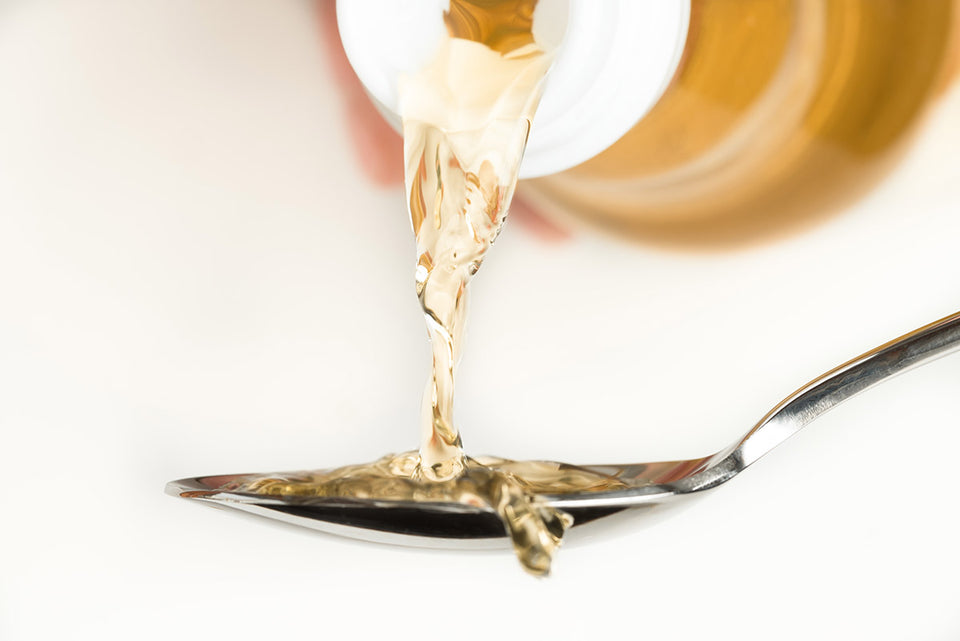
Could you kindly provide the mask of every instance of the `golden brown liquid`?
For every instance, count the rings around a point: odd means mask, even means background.
[[[605,152],[573,169],[532,182],[522,193],[544,209],[598,223],[619,234],[681,246],[723,247],[780,235],[822,219],[860,196],[892,167],[928,106],[958,62],[959,2],[948,0],[692,0],[689,34],[679,69],[660,101],[630,132]]]
[[[675,242],[733,242],[783,228],[850,197],[882,171],[938,84],[955,16],[953,0],[693,0],[690,33],[680,69],[659,104],[619,142],[601,155],[562,175],[538,180],[531,193],[542,203],[582,211],[618,229]],[[524,569],[544,576],[571,518],[539,499],[539,495],[624,489],[618,478],[566,464],[466,458],[453,416],[454,370],[461,353],[469,283],[500,231],[516,184],[518,167],[549,60],[531,35],[535,0],[453,0],[444,17],[449,36],[430,67],[404,83],[401,104],[404,126],[407,200],[418,249],[416,284],[431,340],[433,366],[423,399],[420,450],[338,469],[245,477],[220,489],[283,496],[463,503],[493,509],[500,517]]]
[[[537,461],[520,462],[490,457],[466,458],[461,475],[445,481],[427,481],[417,478],[421,455],[415,451],[397,455],[387,455],[375,462],[348,466],[333,470],[254,476],[222,486],[218,491],[247,492],[276,496],[349,498],[363,500],[410,501],[434,503],[457,503],[493,509],[502,521],[522,567],[535,576],[549,575],[552,560],[566,530],[574,522],[570,516],[540,500],[537,496],[624,489],[626,485],[612,476],[565,464]]]
[[[522,566],[533,575],[545,575],[572,517],[540,500],[539,495],[624,489],[626,485],[615,477],[565,464],[467,458],[453,416],[454,371],[461,354],[469,284],[501,229],[516,185],[519,165],[551,57],[536,44],[531,27],[536,0],[452,0],[444,17],[449,35],[429,66],[401,83],[407,201],[418,250],[416,289],[426,321],[432,349],[432,367],[423,398],[420,450],[333,470],[247,477],[220,489],[282,496],[341,497],[395,501],[452,502],[490,508],[500,516]]]
[[[519,166],[550,59],[531,39],[533,1],[524,3],[528,20],[508,23],[503,30],[494,22],[496,3],[453,2],[446,18],[451,37],[444,42],[431,65],[401,84],[406,186],[410,216],[418,251],[416,285],[432,348],[432,368],[423,397],[419,473],[428,480],[447,480],[457,476],[465,466],[460,437],[453,419],[454,371],[461,354],[469,284],[501,229],[517,182]],[[513,18],[523,15],[511,3],[504,15]]]

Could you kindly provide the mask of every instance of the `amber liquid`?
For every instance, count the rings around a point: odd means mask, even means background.
[[[456,502],[491,509],[500,517],[523,567],[534,575],[544,576],[572,518],[539,498],[543,495],[623,489],[627,485],[612,476],[566,464],[467,458],[453,414],[455,369],[461,353],[470,283],[503,226],[516,184],[520,162],[551,58],[536,42],[532,30],[535,0],[452,0],[444,17],[449,35],[426,68],[401,83],[406,185],[409,214],[417,242],[416,289],[431,341],[432,367],[422,402],[420,451],[385,456],[378,461],[331,470],[247,477],[220,489],[282,496],[341,497],[387,501]]]
[[[676,78],[654,110],[608,151],[563,175],[536,180],[529,193],[543,205],[583,214],[621,231],[676,242],[733,242],[792,225],[855,193],[882,171],[937,87],[950,45],[954,0],[693,0],[690,35]],[[423,397],[420,450],[338,469],[245,477],[220,489],[283,496],[464,503],[493,510],[500,517],[524,569],[544,576],[572,518],[538,498],[543,495],[624,489],[618,478],[571,465],[465,457],[453,412],[455,368],[461,353],[469,285],[502,227],[517,180],[517,171],[550,58],[532,36],[535,0],[453,0],[444,16],[449,36],[430,65],[402,86],[407,198],[418,251],[416,287],[431,341],[433,367]]]
[[[444,16],[450,37],[443,42],[431,63],[416,75],[401,80],[400,112],[403,119],[406,188],[410,217],[417,244],[416,290],[423,311],[432,348],[432,370],[423,394],[419,475],[428,480],[443,481],[456,477],[466,464],[453,414],[454,373],[461,354],[470,282],[502,228],[517,181],[520,162],[552,56],[536,44],[532,31],[535,0],[454,0]]]
[[[718,248],[773,238],[808,226],[848,205],[885,175],[898,159],[927,108],[956,71],[959,60],[960,2],[947,0],[692,0],[690,28],[681,63],[669,87],[651,112],[609,150],[571,170],[531,182],[521,193],[544,210],[575,221],[588,221],[624,236],[685,247]]]
[[[628,486],[613,476],[566,464],[542,461],[514,461],[492,457],[465,458],[459,476],[441,481],[427,481],[419,476],[420,456],[417,451],[387,455],[376,461],[329,470],[250,476],[220,487],[217,491],[258,493],[271,496],[345,498],[364,500],[440,503],[458,503],[492,510],[500,517],[521,566],[533,576],[549,575],[554,555],[566,530],[574,523],[571,516],[541,500],[539,496],[624,489]]]

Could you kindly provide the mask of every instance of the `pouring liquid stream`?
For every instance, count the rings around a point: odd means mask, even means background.
[[[400,87],[403,124],[406,193],[418,254],[416,284],[432,347],[432,371],[423,396],[419,472],[427,480],[447,480],[460,474],[466,465],[459,433],[453,421],[454,371],[461,354],[467,308],[468,286],[503,226],[517,181],[519,166],[551,57],[536,45],[531,32],[534,1],[503,5],[523,5],[499,14],[466,2],[453,2],[444,17],[450,37],[444,40],[432,63],[412,77],[402,79]]]
[[[520,162],[552,56],[538,46],[532,31],[536,0],[452,0],[443,17],[448,33],[429,65],[401,82],[406,192],[410,217],[417,244],[416,291],[425,317],[432,351],[432,368],[422,400],[420,450],[385,456],[375,462],[330,470],[247,477],[221,489],[273,495],[464,503],[492,509],[500,517],[523,567],[533,575],[545,575],[572,517],[538,499],[536,495],[620,489],[626,486],[617,479],[571,465],[541,461],[525,462],[465,456],[453,413],[455,368],[462,352],[469,284],[502,228],[517,181]]]

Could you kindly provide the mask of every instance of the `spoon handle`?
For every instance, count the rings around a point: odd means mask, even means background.
[[[893,340],[831,370],[810,382],[783,400],[758,422],[747,434],[731,447],[718,453],[705,464],[702,471],[682,481],[676,490],[683,493],[708,489],[728,480],[814,420],[841,403],[892,377],[930,362],[960,349],[960,311]]]
[[[874,349],[822,375],[795,392],[770,411],[751,431],[746,434],[737,446],[745,467],[755,461],[809,423],[841,403],[892,377],[940,358],[960,349],[960,311],[907,334]]]

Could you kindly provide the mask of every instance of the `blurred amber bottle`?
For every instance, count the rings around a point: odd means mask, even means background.
[[[732,245],[786,233],[848,205],[885,175],[899,158],[927,110],[957,73],[960,29],[960,0],[692,0],[688,35],[679,67],[659,101],[628,133],[605,151],[568,171],[527,182],[522,193],[549,213],[579,218],[626,235],[680,245]]]

